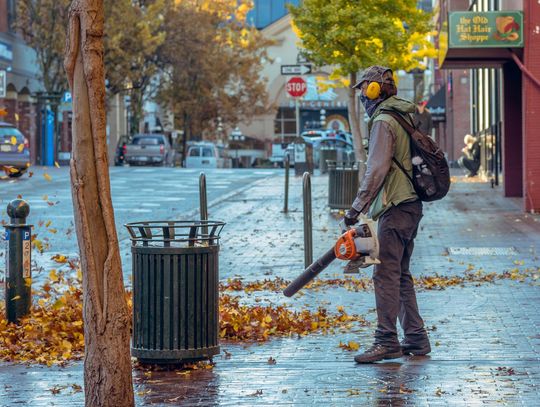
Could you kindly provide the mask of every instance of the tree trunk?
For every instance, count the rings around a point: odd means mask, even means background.
[[[367,160],[366,151],[363,145],[363,139],[360,128],[360,119],[359,110],[357,106],[356,90],[351,87],[356,84],[357,78],[356,73],[350,73],[350,86],[348,90],[348,105],[349,121],[351,125],[351,132],[353,137],[356,160],[360,162],[359,169],[359,180],[362,180],[365,172],[365,165]]]
[[[83,278],[83,310],[85,345],[84,371],[85,399],[86,406],[134,406],[129,345],[130,318],[126,302],[118,243],[111,199],[106,140],[105,84],[103,58],[103,33],[104,25],[103,0],[73,0],[69,14],[69,29],[64,63],[73,97],[73,145],[70,169],[75,220]]]

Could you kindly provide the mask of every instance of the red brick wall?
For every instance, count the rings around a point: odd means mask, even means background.
[[[540,112],[540,88],[523,74],[523,119],[524,141],[523,156],[524,166],[523,170],[524,188],[524,202],[525,210],[530,211],[540,212],[540,122],[539,118]],[[536,31],[540,24],[540,5],[537,0],[524,0],[524,15],[525,19],[524,30],[525,39],[524,64],[527,69],[536,79],[540,80],[540,34]]]
[[[461,154],[461,150],[464,146],[463,139],[465,135],[470,133],[470,81],[469,70],[448,70],[448,75],[452,74],[451,92],[448,92],[448,83],[447,86],[447,124],[446,128],[447,132],[447,150],[449,160],[457,160]]]
[[[0,0],[0,32],[6,32],[8,31],[7,10],[7,0]]]

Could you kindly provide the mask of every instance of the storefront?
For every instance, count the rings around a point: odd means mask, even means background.
[[[506,197],[523,197],[523,208],[527,211],[540,211],[540,159],[540,139],[537,135],[540,129],[540,123],[534,116],[540,108],[540,44],[538,40],[540,21],[540,3],[531,0],[515,1],[482,0],[473,2],[448,0],[441,3],[440,38],[440,65],[442,69],[470,69],[470,132],[481,140],[481,162],[484,173],[495,185],[501,184]]]

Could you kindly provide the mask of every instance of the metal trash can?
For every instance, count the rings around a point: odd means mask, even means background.
[[[328,206],[332,209],[349,209],[357,194],[359,186],[358,171],[359,170],[358,163],[354,162],[345,162],[327,161],[329,174],[328,183]]]
[[[219,353],[218,337],[219,329],[218,255],[219,249],[219,234],[226,223],[217,221],[150,221],[126,224],[132,243],[133,291],[133,304],[132,355],[144,363],[177,363],[199,359],[207,359]]]
[[[333,161],[337,161],[337,149],[328,147],[321,147],[319,151],[319,169],[322,175],[323,174],[328,172],[327,160]]]

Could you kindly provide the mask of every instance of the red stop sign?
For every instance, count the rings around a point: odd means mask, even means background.
[[[290,96],[295,97],[300,97],[304,95],[306,93],[307,89],[307,84],[305,80],[300,77],[293,77],[287,82],[286,89],[287,91]]]

